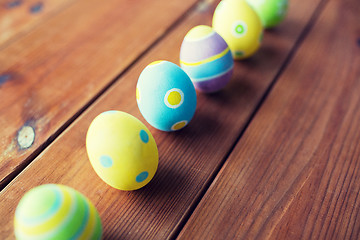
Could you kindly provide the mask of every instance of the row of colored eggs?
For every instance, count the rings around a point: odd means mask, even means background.
[[[213,92],[221,90],[230,80],[234,64],[233,59],[244,59],[255,53],[261,44],[263,33],[263,28],[272,27],[281,22],[284,17],[287,6],[287,0],[248,0],[252,7],[243,0],[222,0],[216,8],[213,19],[213,28],[201,25],[191,29],[185,37],[180,50],[180,62],[181,68],[171,62],[163,61],[157,61],[150,64],[143,70],[139,78],[136,90],[136,98],[140,111],[147,122],[154,127],[163,131],[173,131],[180,130],[188,124],[194,115],[196,107],[196,94],[195,89],[202,92]],[[141,121],[127,113],[116,111],[107,111],[97,116],[92,122],[88,130],[86,141],[86,147],[91,164],[99,177],[112,187],[123,190],[136,190],[146,185],[154,177],[158,164],[158,152],[156,143],[151,133]],[[35,188],[26,193],[19,203],[15,215],[14,226],[17,239],[100,239],[102,235],[102,227],[99,215],[92,203],[84,196],[75,190],[66,186],[53,184],[46,184]]]
[[[182,43],[180,51],[180,64],[181,68],[174,64],[166,61],[157,61],[150,64],[144,69],[139,78],[136,90],[136,96],[139,109],[146,121],[155,128],[164,131],[176,131],[186,126],[194,115],[196,107],[196,96],[195,89],[201,92],[209,93],[218,91],[224,88],[231,79],[234,63],[234,59],[239,60],[252,56],[260,47],[263,37],[263,26],[268,27],[276,26],[284,17],[287,7],[287,0],[249,0],[250,6],[246,0],[222,0],[216,8],[213,17],[213,28],[203,25],[194,27],[187,33]]]

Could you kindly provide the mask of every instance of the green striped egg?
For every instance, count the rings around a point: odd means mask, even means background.
[[[16,209],[14,223],[15,235],[17,239],[32,239],[36,240],[49,239],[101,239],[102,233],[102,227],[101,220],[97,211],[93,205],[87,198],[77,191],[67,186],[54,184],[46,184],[34,188],[27,192],[20,201]]]

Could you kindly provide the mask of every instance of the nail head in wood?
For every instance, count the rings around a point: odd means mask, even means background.
[[[26,149],[32,146],[33,143],[35,139],[35,133],[34,129],[30,126],[24,126],[18,131],[17,140],[17,141],[20,147],[20,149]]]

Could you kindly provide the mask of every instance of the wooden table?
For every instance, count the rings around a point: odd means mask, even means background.
[[[147,124],[138,110],[135,98],[135,88],[138,77],[143,68],[152,61],[163,59],[178,63],[179,51],[184,35],[193,27],[200,24],[211,25],[211,18],[218,0],[106,0],[0,0],[0,167],[0,239],[13,239],[13,216],[18,202],[25,192],[36,186],[47,183],[65,184],[83,193],[94,203],[101,216],[106,239],[360,239],[360,2],[356,0],[291,0],[288,15],[285,21],[275,29],[266,31],[261,49],[248,60],[236,62],[233,77],[225,89],[218,93],[209,95],[199,94],[196,113],[189,126],[179,132],[169,133],[158,131]],[[153,180],[145,188],[130,192],[116,190],[105,184],[92,169],[85,150],[85,136],[90,123],[99,113],[113,109],[124,111],[137,117],[148,126],[157,143],[160,157],[158,170]]]

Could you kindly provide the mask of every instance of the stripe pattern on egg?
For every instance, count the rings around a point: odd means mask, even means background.
[[[47,239],[101,239],[102,233],[102,224],[98,212],[91,202],[84,196],[72,188],[63,185],[53,184],[46,184],[34,188],[25,194],[18,204],[15,214],[14,225],[16,239],[32,239],[36,240]]]
[[[180,63],[183,70],[188,74],[197,90],[203,92],[215,92],[220,90],[226,86],[230,79],[232,74],[234,64],[231,52],[225,40],[209,26],[200,25],[193,28],[188,32],[183,41],[180,52]]]

